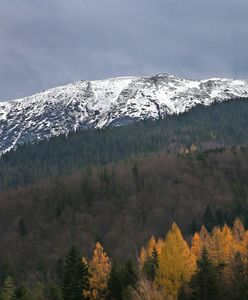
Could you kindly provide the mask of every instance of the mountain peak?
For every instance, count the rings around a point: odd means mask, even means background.
[[[136,120],[164,118],[171,114],[179,114],[189,110],[198,104],[209,105],[213,102],[248,96],[248,81],[216,78],[201,80],[184,79],[170,74],[159,74],[154,76],[132,77],[119,77],[102,80],[88,81],[81,80],[67,85],[49,89],[32,96],[6,102],[0,102],[0,153],[7,151],[22,143],[49,138],[53,136],[74,131],[80,128],[101,128],[109,126],[119,126]]]

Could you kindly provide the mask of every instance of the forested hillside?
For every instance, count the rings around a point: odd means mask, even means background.
[[[247,252],[248,204],[248,104],[247,100],[235,100],[215,105],[208,108],[197,107],[189,113],[153,122],[142,122],[124,127],[92,131],[80,131],[67,136],[62,136],[33,145],[24,145],[0,158],[0,180],[1,184],[0,201],[0,260],[1,300],[7,299],[4,293],[16,294],[16,299],[28,300],[81,299],[149,299],[143,293],[150,293],[151,299],[223,299],[243,299],[233,285],[239,278],[244,290],[247,286]],[[195,295],[201,287],[201,276],[207,272],[208,283],[218,297],[199,298]],[[164,274],[175,267],[176,262],[180,262],[178,273],[169,276],[182,276],[183,280],[170,284],[171,277],[165,280]],[[174,246],[172,262],[167,261],[168,247]],[[215,251],[218,239],[222,239],[223,245]],[[190,264],[189,270],[182,273],[181,267]],[[181,252],[186,253],[188,261],[181,257]],[[240,236],[236,236],[237,223]],[[181,230],[175,225],[169,230],[175,221]],[[98,268],[93,264],[100,260]],[[243,224],[235,222],[238,217]],[[154,236],[146,248],[147,241]],[[224,261],[216,259],[223,256]]]
[[[0,269],[3,277],[11,270],[11,274],[23,279],[32,276],[50,277],[54,278],[57,263],[64,255],[69,246],[74,243],[88,256],[96,241],[101,241],[114,259],[121,261],[135,257],[136,252],[150,235],[163,236],[174,220],[178,223],[187,236],[199,228],[202,223],[206,224],[207,228],[211,229],[213,225],[226,223],[231,226],[235,218],[239,216],[248,225],[247,195],[248,165],[248,148],[241,147],[180,155],[176,154],[158,153],[110,164],[104,167],[93,167],[85,169],[67,177],[59,176],[45,180],[28,187],[0,193],[1,243],[1,262]]]
[[[162,150],[176,153],[180,152],[181,148],[189,147],[195,143],[199,149],[204,150],[219,147],[237,145],[244,145],[248,144],[248,101],[245,99],[235,100],[214,104],[209,107],[199,106],[186,113],[176,116],[169,116],[165,119],[156,121],[144,121],[129,125],[117,128],[109,128],[101,130],[84,130],[65,136],[60,136],[32,145],[27,145],[19,146],[17,150],[6,153],[0,160],[0,190],[26,185],[40,179],[59,174],[66,175],[86,166],[104,164],[112,162],[116,162],[129,156],[150,153]]]

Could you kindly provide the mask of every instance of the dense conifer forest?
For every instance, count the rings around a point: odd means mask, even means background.
[[[163,120],[138,122],[124,127],[81,131],[31,145],[22,145],[15,150],[5,154],[0,159],[0,299],[44,300],[125,299],[178,300],[199,299],[247,299],[248,293],[248,130],[248,100],[235,99],[206,108],[199,106],[189,112],[179,116],[172,116]]]
[[[17,150],[6,153],[0,160],[0,190],[26,185],[34,182],[40,179],[59,174],[67,175],[81,169],[86,166],[101,165],[122,160],[131,156],[137,156],[163,150],[169,152],[178,153],[183,148],[189,147],[195,143],[199,149],[204,150],[227,146],[240,145],[244,145],[248,144],[248,121],[247,117],[248,109],[248,104],[247,99],[236,99],[220,103],[215,103],[209,107],[197,106],[190,111],[179,116],[173,115],[161,120],[153,121],[148,120],[129,125],[116,128],[108,128],[101,130],[84,130],[73,133],[66,136],[61,135],[50,140],[37,143],[33,145],[27,145],[19,146]]]

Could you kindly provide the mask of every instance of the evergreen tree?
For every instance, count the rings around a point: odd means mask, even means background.
[[[64,277],[62,291],[63,292],[64,300],[81,300],[86,299],[83,294],[83,290],[88,288],[88,269],[87,265],[83,259],[83,262],[75,246],[72,246],[65,260],[64,273]]]
[[[218,277],[218,273],[216,269],[212,263],[210,262],[206,248],[204,247],[202,251],[201,258],[197,262],[197,270],[195,274],[193,276],[191,280],[190,285],[192,289],[191,298],[193,300],[219,300],[219,292]]]
[[[124,288],[123,293],[123,298],[126,299],[130,299],[130,288],[134,289],[138,280],[138,277],[134,266],[131,260],[129,260],[125,265],[122,271],[123,275]]]
[[[154,248],[152,254],[147,260],[144,264],[143,269],[143,271],[147,278],[152,281],[155,279],[156,273],[158,266],[158,253],[156,249],[157,248]]]
[[[132,262],[129,261],[122,267],[117,268],[116,264],[113,264],[110,274],[108,282],[108,288],[107,299],[119,300],[130,299],[131,295],[130,292],[131,288],[134,289],[136,285],[138,278],[137,274]]]
[[[3,300],[14,300],[15,298],[15,289],[13,279],[11,277],[7,277],[4,281],[4,283],[3,287],[1,291],[1,295],[0,299]]]
[[[112,266],[111,271],[109,276],[108,285],[108,290],[107,294],[109,299],[112,300],[122,300],[123,281],[122,274],[121,272],[115,263]]]

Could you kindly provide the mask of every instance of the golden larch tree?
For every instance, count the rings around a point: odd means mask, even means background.
[[[111,269],[111,263],[109,258],[105,252],[104,251],[102,245],[98,242],[96,245],[93,255],[92,259],[89,263],[89,290],[84,290],[84,296],[90,298],[88,299],[96,300],[105,299],[105,294],[107,289],[107,285]]]
[[[202,250],[204,245],[204,243],[201,238],[199,234],[199,233],[196,232],[193,236],[192,241],[191,250],[192,252],[195,256],[197,260],[200,259]]]
[[[139,267],[141,271],[146,261],[151,257],[154,250],[154,248],[157,252],[159,256],[160,255],[162,247],[164,243],[165,242],[161,239],[157,239],[159,240],[157,242],[154,236],[152,236],[149,241],[146,247],[142,247],[139,258],[138,257]]]
[[[187,243],[183,238],[180,230],[176,224],[174,223],[171,230],[169,231],[167,235],[159,257],[159,264],[158,269],[155,280],[156,285],[164,292],[165,297],[172,299],[178,299],[178,294],[182,286],[190,281],[191,277],[196,269],[196,259],[194,255],[191,251]]]
[[[203,226],[202,224],[201,229],[199,233],[199,235],[204,245],[204,247],[205,245],[207,249],[208,247],[208,245],[211,239],[211,237],[208,231],[204,225]]]
[[[219,265],[225,263],[223,264],[228,265],[232,257],[234,256],[235,252],[235,245],[233,237],[230,229],[226,224],[222,229],[219,227],[214,227],[212,234],[211,240],[208,248],[209,252],[210,259],[214,262],[215,265]]]
[[[246,232],[244,227],[242,223],[239,218],[237,218],[234,223],[234,225],[232,231],[233,237],[235,244],[235,252],[239,252],[241,254],[245,254],[247,249],[246,236]]]

